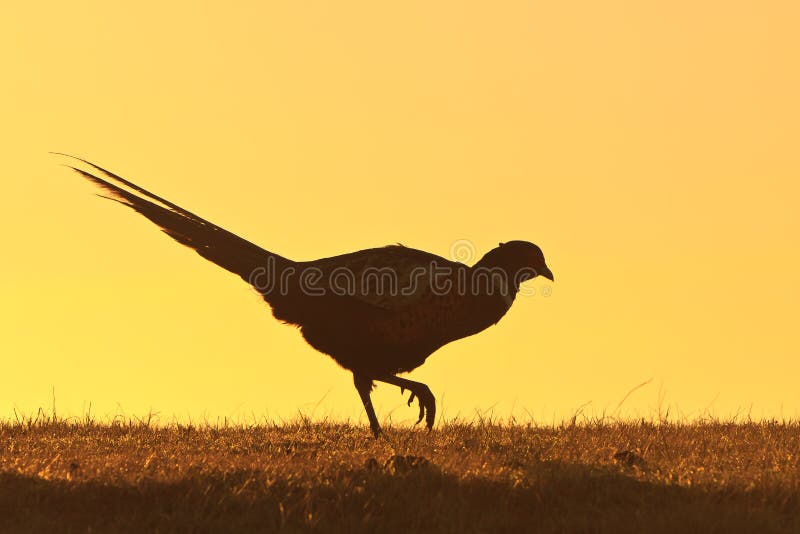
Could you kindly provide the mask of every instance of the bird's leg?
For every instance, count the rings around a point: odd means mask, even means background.
[[[411,392],[408,403],[410,407],[413,400],[417,397],[420,407],[418,423],[425,419],[427,428],[430,430],[433,426],[435,419],[436,408],[435,403],[435,398],[427,385],[392,375],[387,375],[374,378],[375,380],[397,386],[401,388],[401,392],[407,389]]]
[[[370,396],[371,390],[373,386],[373,382],[370,378],[354,373],[354,383],[363,403],[370,425],[371,429],[376,439],[380,435],[381,431]]]

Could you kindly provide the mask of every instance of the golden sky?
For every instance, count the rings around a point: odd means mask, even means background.
[[[179,246],[139,216],[103,199],[48,150],[86,157],[283,256],[310,259],[397,242],[447,256],[452,242],[467,238],[481,255],[500,241],[523,238],[541,245],[557,280],[529,282],[539,293],[519,300],[498,326],[441,349],[409,377],[429,383],[446,418],[485,412],[548,423],[569,416],[583,404],[587,413],[650,417],[660,408],[679,416],[750,414],[754,417],[796,417],[800,414],[798,317],[800,129],[800,4],[793,2],[370,2],[112,2],[9,3],[0,19],[0,107],[3,165],[0,348],[0,417],[50,406],[53,389],[61,414],[132,415],[158,411],[162,421],[290,417],[303,413],[366,420],[349,374],[305,344],[298,332],[275,321],[259,297],[238,278]],[[374,395],[379,418],[401,423],[415,418],[395,388],[381,384]],[[652,377],[652,382],[616,406],[632,387]]]

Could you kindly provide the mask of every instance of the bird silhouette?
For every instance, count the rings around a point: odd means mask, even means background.
[[[488,252],[471,267],[427,252],[399,245],[374,248],[312,261],[293,261],[264,249],[133,183],[87,160],[61,153],[91,167],[91,172],[69,165],[75,171],[108,192],[110,196],[101,195],[133,209],[160,227],[163,232],[208,260],[239,276],[254,287],[271,307],[274,317],[281,321],[298,327],[306,341],[317,350],[330,356],[342,367],[352,372],[356,389],[363,403],[373,434],[377,437],[382,432],[370,397],[375,382],[387,383],[409,391],[408,406],[417,398],[419,406],[419,423],[424,419],[429,430],[435,422],[436,399],[427,385],[397,376],[417,368],[435,351],[449,342],[475,334],[498,322],[512,305],[522,282],[538,276],[554,279],[539,247],[526,241],[509,241]]]

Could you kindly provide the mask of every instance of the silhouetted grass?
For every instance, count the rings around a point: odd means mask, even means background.
[[[263,531],[408,532],[800,532],[800,426],[797,422],[589,423],[556,427],[454,422],[442,424],[430,433],[419,429],[387,428],[387,439],[374,440],[366,427],[301,421],[272,426],[154,426],[145,421],[96,423],[91,420],[61,421],[43,419],[0,423],[0,530],[19,532],[128,532]]]

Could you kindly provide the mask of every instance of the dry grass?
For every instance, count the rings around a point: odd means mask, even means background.
[[[366,428],[337,424],[290,423],[277,426],[155,426],[140,422],[110,423],[29,420],[0,423],[0,531],[62,532],[302,531],[371,532],[800,532],[800,424],[795,422],[723,423],[589,423],[551,427],[447,422],[430,433],[418,429],[387,429],[387,439],[373,440]]]

